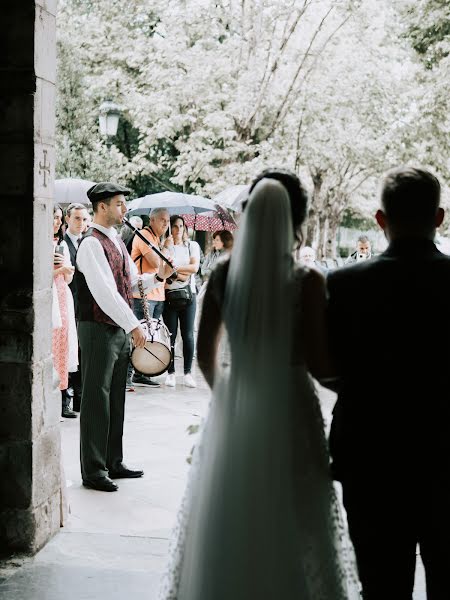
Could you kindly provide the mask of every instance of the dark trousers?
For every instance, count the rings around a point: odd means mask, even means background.
[[[427,600],[444,600],[450,598],[449,574],[450,570],[450,521],[449,510],[450,496],[447,485],[437,476],[422,484],[413,472],[409,480],[401,476],[384,481],[374,477],[370,481],[356,474],[353,478],[343,477],[343,498],[348,520],[350,535],[355,549],[364,600],[412,600],[413,594],[417,546],[420,551],[426,574]]]
[[[73,409],[79,412],[81,407],[82,384],[81,375],[81,358],[80,347],[78,343],[78,368],[76,372],[69,372],[69,387],[72,387],[73,391]],[[78,320],[77,322],[77,328],[78,326]]]
[[[158,319],[163,314],[164,306],[164,301],[160,301],[148,300],[147,302],[150,318]],[[133,311],[136,317],[141,321],[144,317],[142,300],[134,298],[134,302]]]
[[[73,406],[74,410],[80,411],[81,401],[82,388],[81,383],[81,361],[79,355],[79,366],[77,371],[69,373],[69,387],[72,387],[74,393],[73,396]]]
[[[175,372],[174,361],[174,352],[178,326],[178,321],[180,325],[180,331],[183,343],[184,375],[191,372],[194,353],[194,325],[196,310],[196,295],[194,294],[191,303],[184,308],[180,309],[171,308],[168,302],[165,302],[163,317],[166,325],[170,332],[172,353],[172,360],[168,369],[168,373],[171,374]]]
[[[78,333],[81,352],[81,374],[83,383],[82,394],[82,409],[80,415],[80,442],[81,470],[83,479],[94,479],[108,475],[108,469],[116,468],[122,463],[123,455],[122,443],[125,402],[125,388],[130,346],[130,335],[120,328],[100,323],[83,321],[78,324]]]

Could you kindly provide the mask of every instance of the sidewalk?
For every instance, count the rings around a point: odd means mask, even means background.
[[[196,438],[186,433],[189,425],[198,424],[208,405],[209,391],[198,375],[199,387],[193,390],[179,385],[174,389],[162,388],[158,389],[136,388],[135,392],[127,394],[127,407],[124,440],[125,461],[128,466],[144,468],[145,477],[137,480],[119,480],[119,492],[104,493],[82,488],[79,467],[79,421],[66,419],[61,423],[62,446],[71,512],[67,525],[35,558],[26,560],[23,566],[0,585],[0,600],[124,600],[156,600],[160,576],[165,564],[169,536],[184,487],[188,468],[186,459]],[[329,421],[334,395],[324,390],[321,395],[325,418]],[[420,571],[415,600],[425,600],[423,577]]]

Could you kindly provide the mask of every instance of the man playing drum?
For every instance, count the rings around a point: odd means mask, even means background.
[[[144,347],[147,336],[133,312],[133,291],[137,288],[139,277],[137,270],[114,226],[121,223],[126,212],[125,197],[130,191],[115,183],[101,182],[89,189],[87,194],[93,205],[94,221],[79,244],[76,260],[76,269],[79,309],[79,320],[78,331],[81,350],[82,396],[82,411],[80,419],[81,469],[84,487],[102,491],[115,491],[119,488],[112,479],[141,477],[144,471],[128,469],[124,463],[122,445],[126,379],[131,337],[135,347]],[[148,290],[163,286],[165,278],[173,272],[172,268],[161,261],[159,273],[141,275],[144,289]]]

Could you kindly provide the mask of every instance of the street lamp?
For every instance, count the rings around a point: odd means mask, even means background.
[[[102,103],[99,109],[99,126],[101,135],[106,137],[106,143],[109,149],[112,143],[112,138],[116,135],[118,127],[119,119],[121,112],[120,107],[111,100],[109,99]]]

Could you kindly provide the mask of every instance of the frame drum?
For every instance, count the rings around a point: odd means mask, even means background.
[[[141,325],[146,332],[147,340],[143,348],[133,348],[131,355],[131,362],[134,368],[139,372],[147,376],[156,376],[162,374],[168,369],[172,357],[169,331],[161,319],[150,319],[150,328],[145,320],[141,320]]]

